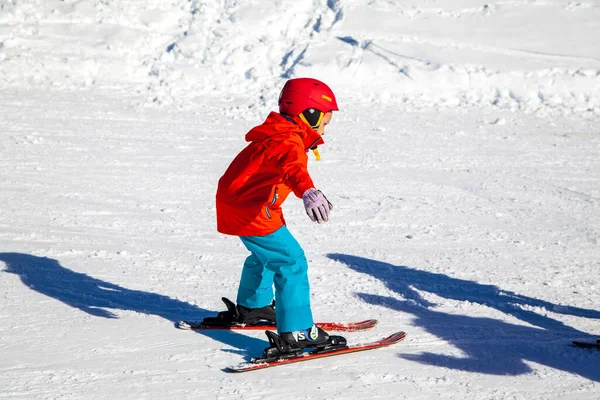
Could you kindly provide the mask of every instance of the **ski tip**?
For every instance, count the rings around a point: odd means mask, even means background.
[[[404,340],[407,334],[403,331],[399,331],[381,340],[380,343],[390,345],[401,341]]]
[[[374,319],[363,320],[365,321],[344,323],[328,322],[316,322],[315,324],[325,330],[329,330],[339,332],[357,332],[362,331],[369,330],[373,328],[378,324],[378,320]]]
[[[368,320],[362,321],[356,324],[356,325],[363,326],[367,328],[371,328],[375,327],[378,323],[378,320],[376,319],[370,319]]]

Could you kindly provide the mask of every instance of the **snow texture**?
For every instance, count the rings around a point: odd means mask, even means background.
[[[600,399],[600,352],[572,347],[571,340],[600,336],[600,85],[600,5],[597,1],[359,0],[0,0],[0,398],[15,399],[339,399]],[[202,318],[223,309],[220,296],[235,297],[240,269],[247,252],[238,239],[216,233],[214,195],[219,177],[244,144],[243,135],[276,107],[277,95],[286,78],[309,76],[327,81],[336,93],[341,108],[327,128],[320,162],[310,161],[311,176],[335,207],[330,222],[317,226],[306,217],[300,200],[290,197],[284,208],[289,227],[306,250],[310,265],[313,311],[317,320],[349,321],[376,318],[381,322],[373,331],[344,334],[352,344],[406,330],[408,338],[395,347],[237,375],[225,374],[222,369],[258,355],[267,344],[262,332],[193,332],[174,329],[176,320]]]

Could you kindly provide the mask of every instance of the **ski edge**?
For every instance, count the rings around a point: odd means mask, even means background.
[[[402,341],[406,336],[406,332],[402,331],[399,331],[385,338],[371,342],[362,344],[352,345],[344,349],[318,354],[311,354],[307,353],[298,357],[294,358],[271,362],[257,363],[248,362],[224,368],[223,371],[230,373],[239,373],[268,368],[286,364],[308,361],[313,359],[322,358],[368,350],[387,347]]]

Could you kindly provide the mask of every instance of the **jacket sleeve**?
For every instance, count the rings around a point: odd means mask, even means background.
[[[278,166],[283,172],[283,180],[286,185],[291,188],[295,195],[299,198],[301,198],[304,192],[309,189],[315,187],[307,169],[307,164],[308,158],[302,147],[302,143],[289,143],[288,141],[287,151],[279,152],[280,156],[278,160]]]

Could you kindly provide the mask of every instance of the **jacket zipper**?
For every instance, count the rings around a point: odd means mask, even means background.
[[[268,218],[272,218],[271,214],[269,210],[269,207],[273,206],[276,202],[278,198],[278,189],[279,188],[275,187],[275,191],[274,196],[272,202],[268,205],[266,207],[266,213],[268,217]]]

